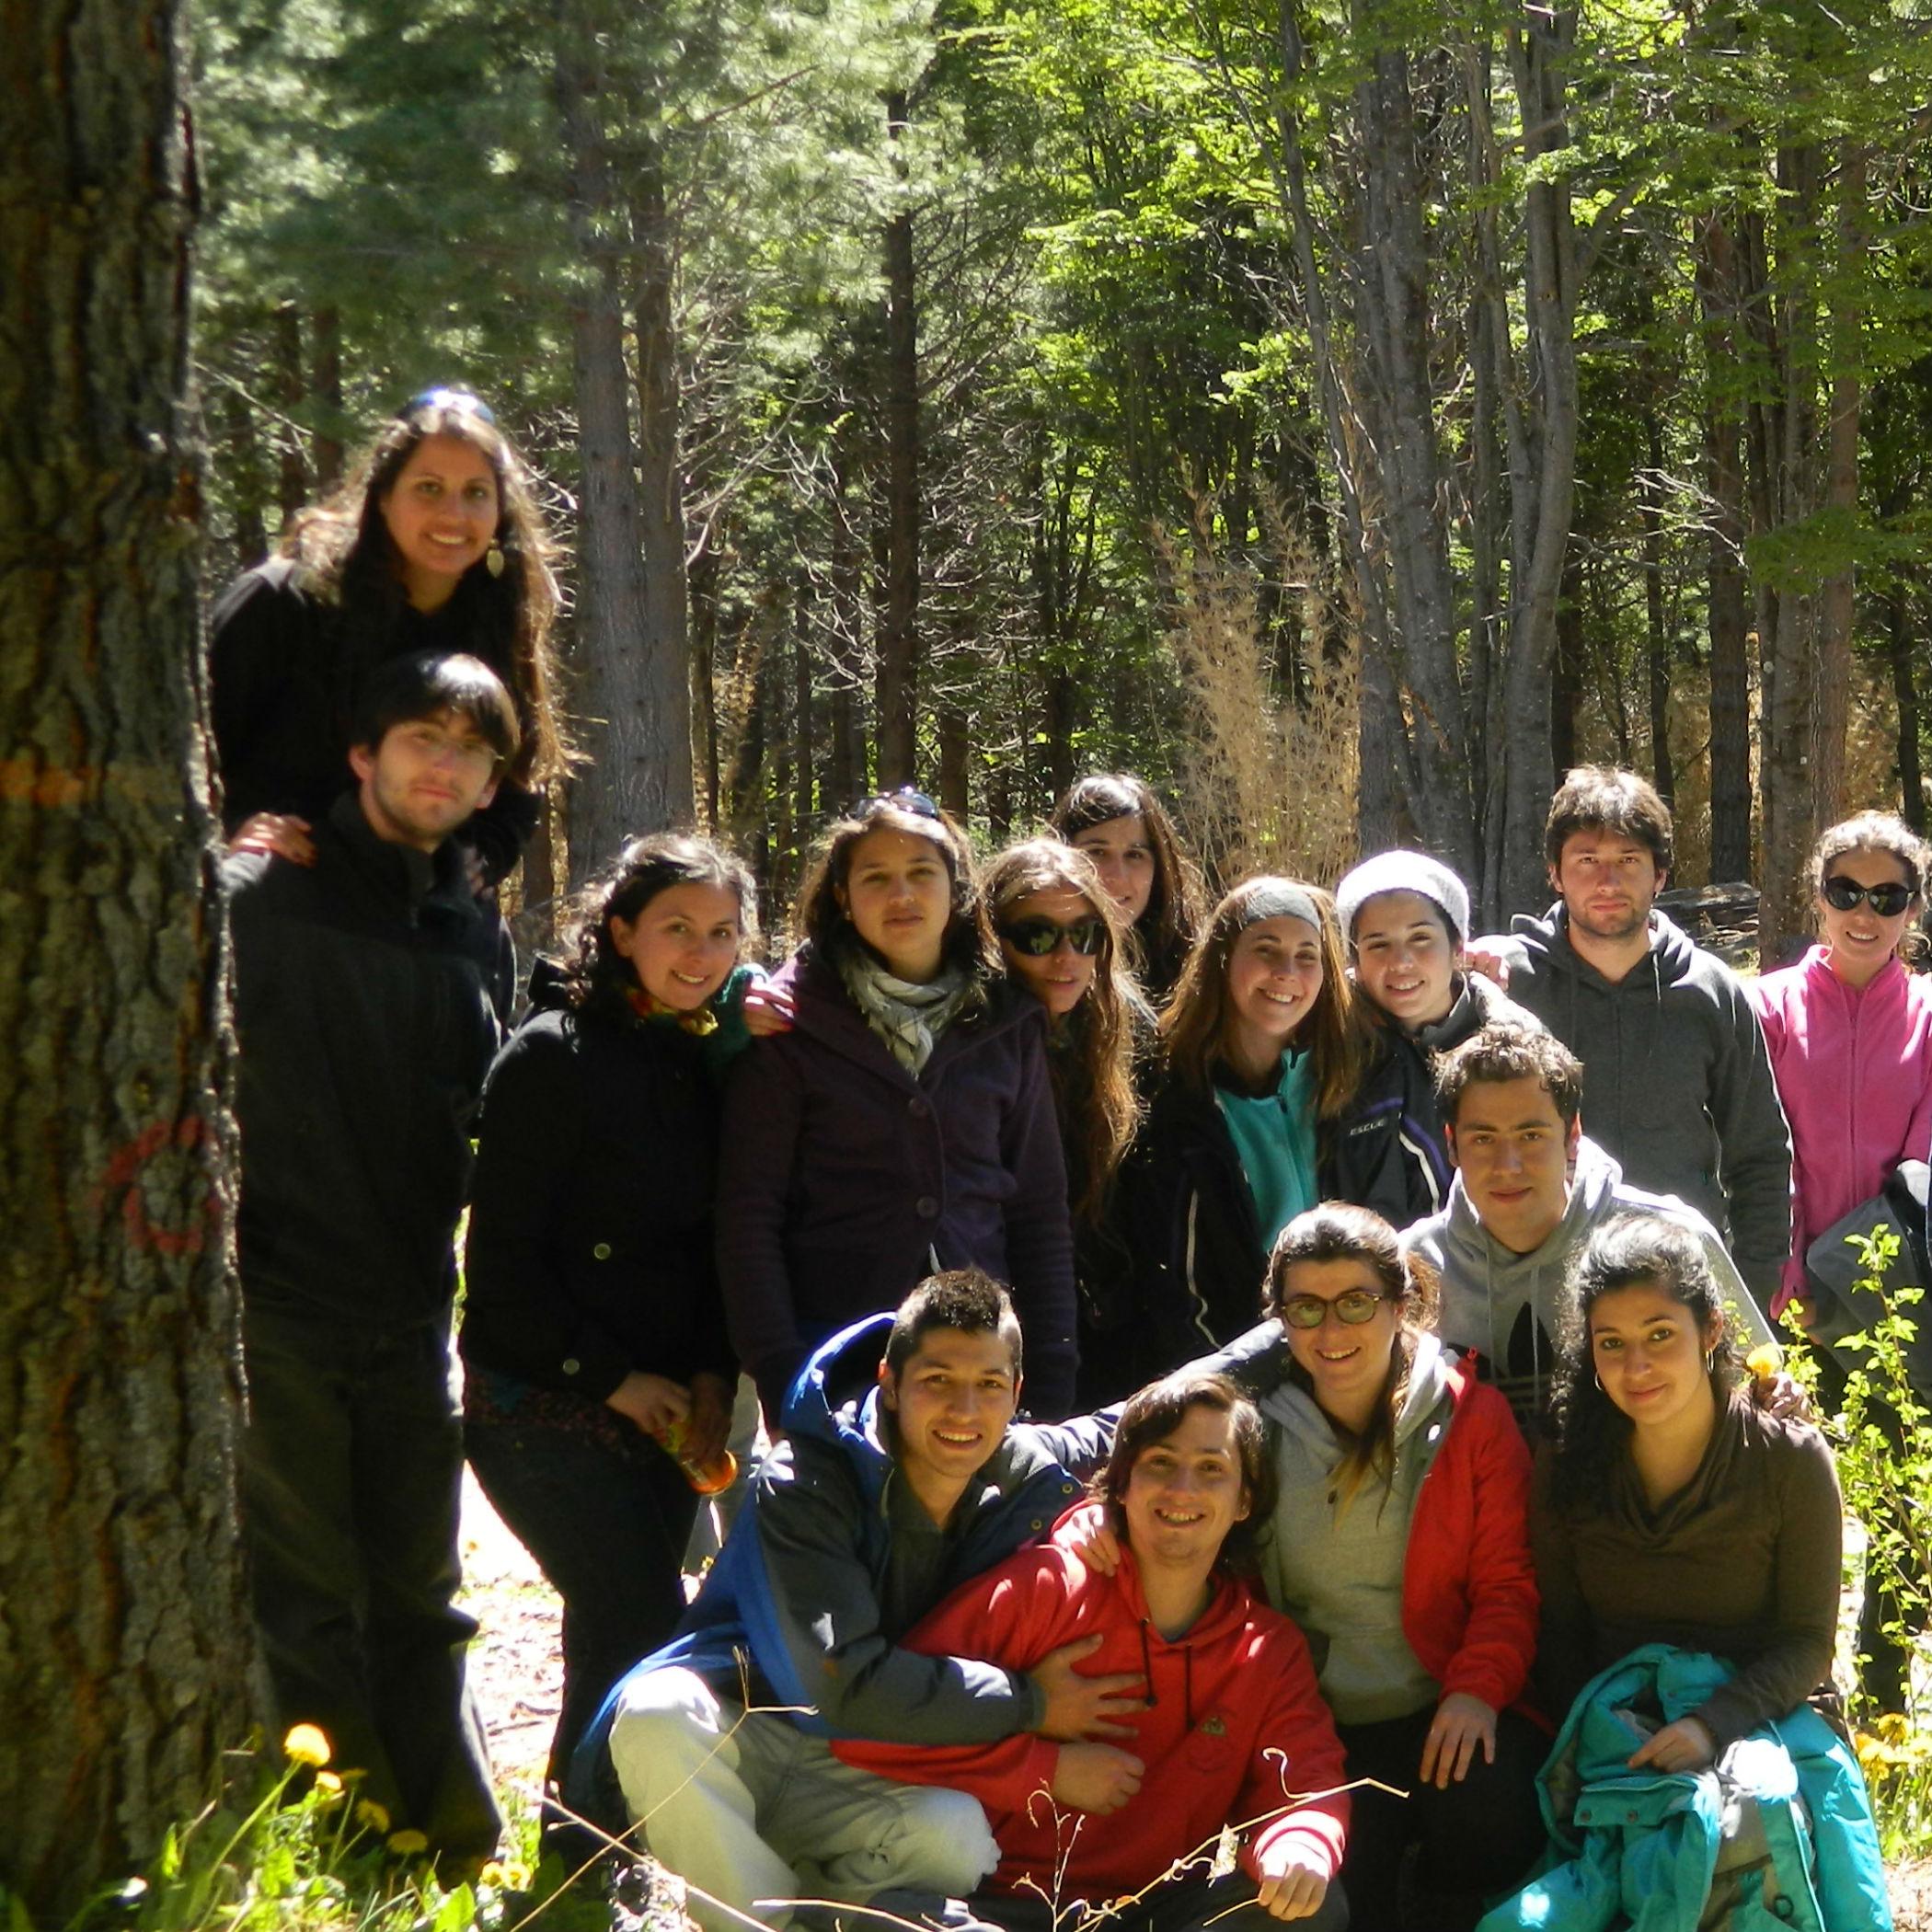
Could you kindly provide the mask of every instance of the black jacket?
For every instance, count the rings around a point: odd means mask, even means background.
[[[361,679],[388,658],[421,651],[466,652],[484,658],[514,690],[509,666],[476,630],[461,589],[440,611],[424,615],[401,604],[386,635],[351,649],[340,611],[304,586],[297,565],[284,557],[246,572],[225,590],[212,613],[210,650],[213,726],[224,791],[223,822],[230,832],[257,812],[293,813],[316,823],[352,781],[346,759]],[[457,836],[476,849],[492,883],[513,868],[537,822],[538,799],[520,785],[504,779],[490,802],[464,826]]]
[[[243,1141],[238,1263],[247,1297],[398,1325],[445,1314],[454,1284],[453,1234],[467,1192],[471,1121],[512,988],[512,957],[501,921],[472,898],[454,841],[431,857],[378,839],[348,793],[316,823],[312,868],[253,853],[231,857],[223,866],[235,945],[235,1012],[241,1051],[236,1104]]]
[[[498,1057],[486,1091],[466,1252],[466,1293],[461,1346],[465,1360],[536,1386],[602,1401],[636,1368],[684,1383],[700,1372],[735,1378],[714,1258],[714,1207],[720,1108],[700,1041],[667,1020],[555,1009],[534,1011]]]

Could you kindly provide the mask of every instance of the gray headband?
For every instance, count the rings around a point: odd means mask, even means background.
[[[1268,879],[1256,882],[1244,897],[1235,929],[1237,933],[1262,920],[1283,916],[1297,918],[1319,931],[1323,923],[1316,900],[1308,890],[1284,879]]]

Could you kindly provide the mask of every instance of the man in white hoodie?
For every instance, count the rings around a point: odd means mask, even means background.
[[[1442,1059],[1437,1071],[1442,1118],[1457,1169],[1444,1210],[1412,1225],[1402,1236],[1403,1248],[1430,1261],[1443,1279],[1437,1331],[1445,1346],[1479,1352],[1524,1428],[1535,1432],[1546,1409],[1561,1286],[1570,1262],[1598,1224],[1617,1213],[1651,1213],[1673,1219],[1697,1236],[1748,1353],[1775,1343],[1772,1331],[1709,1220],[1685,1202],[1626,1185],[1618,1164],[1581,1132],[1582,1064],[1554,1035],[1492,1022]]]

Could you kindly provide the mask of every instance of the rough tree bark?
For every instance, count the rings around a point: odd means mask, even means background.
[[[903,207],[885,226],[887,531],[886,593],[879,651],[878,778],[882,790],[915,781],[917,632],[920,583],[920,449],[916,289],[912,212]],[[897,155],[910,111],[903,90],[888,97],[888,130]],[[903,186],[905,170],[902,161],[897,167]]]
[[[226,1066],[197,582],[198,462],[190,424],[188,250],[193,199],[184,132],[185,24],[176,0],[28,0],[7,8],[0,61],[0,1880],[40,1925],[61,1925],[98,1890],[152,1857],[168,1824],[193,1815],[258,1715],[233,1497],[239,1389],[237,1305],[228,1262],[230,1135],[224,1103]]]
[[[342,480],[347,451],[339,431],[344,411],[340,314],[335,304],[325,304],[317,307],[313,318],[311,389],[315,398],[326,413],[327,427],[318,430],[313,442],[318,493],[332,492]]]

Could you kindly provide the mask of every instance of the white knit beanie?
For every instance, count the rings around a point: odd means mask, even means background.
[[[1428,898],[1443,912],[1455,943],[1461,944],[1469,937],[1470,902],[1467,889],[1455,872],[1426,854],[1398,849],[1383,852],[1357,865],[1342,879],[1336,891],[1337,913],[1343,936],[1352,946],[1356,918],[1366,900],[1387,892],[1409,891]]]

